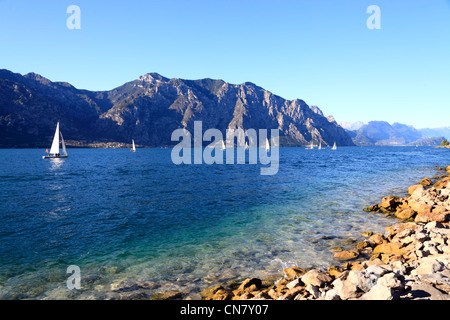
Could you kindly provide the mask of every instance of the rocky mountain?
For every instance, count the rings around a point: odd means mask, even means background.
[[[416,129],[412,126],[398,123],[390,124],[385,121],[372,121],[367,124],[362,125],[358,130],[348,131],[355,144],[361,146],[395,146],[418,145],[422,146],[427,145],[439,145],[443,138],[444,137],[435,137],[425,136],[420,130]]]
[[[45,147],[50,145],[56,122],[60,121],[65,139],[75,141],[77,145],[103,142],[129,143],[133,138],[138,145],[155,147],[173,145],[171,134],[176,128],[185,128],[193,133],[193,123],[198,120],[203,122],[203,129],[216,128],[225,133],[227,128],[280,129],[280,145],[305,146],[312,142],[316,144],[332,145],[335,141],[339,146],[350,146],[355,145],[346,131],[338,125],[332,116],[326,117],[317,106],[309,106],[302,100],[286,100],[250,82],[237,85],[220,80],[206,79],[197,80],[169,79],[155,73],[149,73],[112,90],[99,92],[77,89],[68,83],[51,81],[39,75],[32,73],[23,75],[0,69],[0,147]]]

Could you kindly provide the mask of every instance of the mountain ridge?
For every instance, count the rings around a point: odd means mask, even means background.
[[[342,126],[348,128],[358,128],[353,130],[349,129],[346,129],[355,144],[359,146],[416,146],[414,145],[422,146],[426,145],[431,146],[435,146],[440,144],[444,137],[443,135],[428,135],[421,129],[417,129],[410,125],[403,124],[396,122],[391,125],[388,121],[369,121],[366,125],[361,122],[353,123],[343,123]],[[428,129],[428,132],[433,132],[432,129]],[[440,132],[438,129],[436,132]]]
[[[185,128],[192,132],[194,121],[203,121],[203,129],[215,128],[224,132],[228,129],[280,129],[280,146],[305,146],[311,143],[327,145],[332,145],[335,141],[342,146],[354,146],[353,141],[344,129],[339,126],[332,116],[326,117],[317,106],[309,106],[302,99],[287,100],[268,91],[251,82],[232,84],[219,79],[206,78],[197,80],[188,80],[176,78],[167,78],[157,73],[147,73],[114,89],[105,91],[94,91],[78,89],[66,82],[54,82],[36,73],[28,73],[23,76],[2,68],[0,75],[0,147],[40,147],[48,145],[57,121],[61,121],[61,127],[66,140],[108,143],[112,142],[129,143],[132,138],[141,146],[157,147],[175,145],[170,139],[174,129]]]

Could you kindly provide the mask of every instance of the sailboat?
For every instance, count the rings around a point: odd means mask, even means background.
[[[320,141],[318,149],[321,150],[322,149],[322,145]]]
[[[332,150],[336,150],[337,149],[336,142],[334,142],[334,144],[332,148]]]
[[[268,140],[266,137],[266,141],[265,148],[267,152],[270,150],[270,145]]]
[[[134,139],[132,139],[132,147],[130,151],[133,152],[137,151],[136,150]]]
[[[247,142],[245,144],[245,150],[248,150],[249,148],[249,146]]]
[[[314,147],[313,142],[311,142],[310,146],[305,149],[307,149],[311,150],[315,148]]]
[[[222,150],[225,150],[226,148],[224,141],[222,139]]]
[[[43,159],[62,158],[67,158],[68,156],[66,149],[65,143],[61,132],[60,131],[59,127],[59,123],[58,121],[56,128],[55,133],[51,147],[50,151],[47,156],[43,156]],[[61,139],[62,148],[62,152],[60,155],[60,137]]]

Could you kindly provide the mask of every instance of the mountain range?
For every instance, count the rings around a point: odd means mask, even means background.
[[[415,145],[422,146],[426,145],[431,146],[439,145],[441,143],[445,136],[449,136],[450,131],[444,131],[448,128],[426,129],[417,129],[412,126],[404,124],[396,123],[391,124],[385,121],[370,121],[369,123],[365,124],[361,122],[352,123],[344,122],[339,124],[345,128],[352,138],[353,142],[359,146],[402,146]]]
[[[280,129],[280,146],[305,146],[311,143],[324,145],[353,146],[354,142],[347,131],[335,122],[332,116],[325,117],[321,110],[316,106],[309,106],[302,99],[286,100],[250,82],[239,84],[231,84],[222,80],[205,79],[197,80],[170,79],[155,73],[149,73],[109,91],[92,91],[78,89],[66,82],[53,82],[43,76],[33,73],[23,75],[3,69],[0,74],[0,147],[49,147],[58,120],[68,145],[83,146],[106,143],[130,143],[133,138],[138,145],[151,147],[170,146],[178,142],[171,142],[171,134],[175,129],[185,128],[192,133],[194,121],[203,121],[203,130],[214,128],[221,130],[225,134],[226,129]]]

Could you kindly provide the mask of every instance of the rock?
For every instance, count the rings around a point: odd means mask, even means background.
[[[431,211],[424,211],[416,215],[414,221],[417,222],[422,222],[427,223],[432,221],[443,222],[447,221],[450,214],[450,211],[437,210]]]
[[[303,291],[306,290],[302,287],[294,287],[286,292],[283,296],[279,297],[278,300],[291,300],[293,299],[299,294]]]
[[[432,207],[433,206],[429,205],[423,201],[421,201],[409,200],[408,203],[411,209],[415,211],[419,215],[423,214],[427,214],[431,213]]]
[[[288,289],[291,289],[297,286],[302,286],[303,284],[299,278],[296,279],[288,283],[286,286]]]
[[[418,261],[419,265],[416,269],[416,272],[418,276],[420,276],[432,274],[442,271],[444,268],[444,264],[436,259],[432,257],[426,257],[422,258]]]
[[[352,299],[360,297],[363,293],[352,281],[347,281],[347,278],[351,271],[346,271],[342,273],[340,277],[332,282],[333,287],[336,292],[336,294],[340,299],[345,300]]]
[[[414,185],[409,187],[408,190],[409,195],[413,195],[413,193],[417,190],[424,191],[425,189],[423,185],[419,184],[418,185]]]
[[[389,197],[384,197],[382,200],[382,204],[381,202],[380,207],[385,209],[391,212],[394,212],[396,209],[401,203],[398,196],[387,196]]]
[[[392,290],[391,288],[384,286],[380,284],[376,284],[370,291],[361,296],[360,300],[391,300],[393,299]]]
[[[327,271],[328,271],[329,275],[334,278],[337,278],[344,270],[343,268],[339,267],[331,266],[333,267],[329,267]]]
[[[369,231],[365,231],[367,232],[363,232],[360,234],[364,237],[368,238],[373,235],[373,232]]]
[[[348,250],[344,251],[338,252],[337,253],[333,255],[334,259],[341,261],[345,261],[354,259],[358,257],[359,255],[358,251],[356,250]]]
[[[283,270],[283,272],[287,278],[292,278],[301,277],[306,272],[305,270],[298,267],[291,267]]]
[[[301,280],[306,286],[310,284],[318,287],[322,287],[323,285],[332,281],[332,279],[329,274],[324,272],[320,270],[313,269],[305,274],[301,277]]]
[[[255,296],[253,296],[255,297],[251,299],[253,300],[272,300],[273,298],[266,292],[260,292]]]
[[[373,205],[371,206],[370,206],[366,208],[363,209],[363,211],[370,212],[380,212],[380,206],[378,205]]]
[[[435,188],[438,189],[448,188],[448,184],[450,181],[450,177],[447,177],[443,179],[436,182],[434,185]]]
[[[306,287],[306,291],[311,294],[311,296],[315,299],[319,298],[320,296],[320,292],[319,287],[315,286],[311,284],[308,284]]]
[[[230,300],[232,297],[232,295],[220,285],[217,285],[217,286],[209,288],[202,290],[201,295],[205,300]]]
[[[401,248],[402,247],[398,244],[394,243],[384,243],[375,247],[373,252],[374,254],[378,253],[382,253],[390,255],[402,255],[406,253],[405,249]]]
[[[176,291],[165,291],[167,292],[163,292],[157,295],[158,300],[177,300],[182,298],[183,296],[184,295],[180,292]]]
[[[396,217],[403,220],[407,220],[412,218],[416,213],[413,209],[409,208],[398,208],[395,214]]]
[[[337,290],[335,289],[329,289],[325,294],[325,300],[340,300],[340,297]]]
[[[242,284],[239,286],[238,290],[243,291],[248,291],[249,288],[255,289],[256,290],[251,290],[249,291],[254,291],[261,288],[262,286],[262,282],[260,279],[256,278],[249,278],[245,280],[244,280]]]
[[[412,300],[449,300],[448,294],[445,294],[431,285],[426,283],[412,283],[410,286],[410,290],[403,297],[406,301],[407,299]]]
[[[420,184],[424,186],[430,186],[434,183],[428,178],[426,177],[422,179],[419,183]]]
[[[376,245],[378,245],[385,242],[386,240],[383,234],[382,233],[378,233],[373,235],[369,238],[369,242],[370,241]]]

